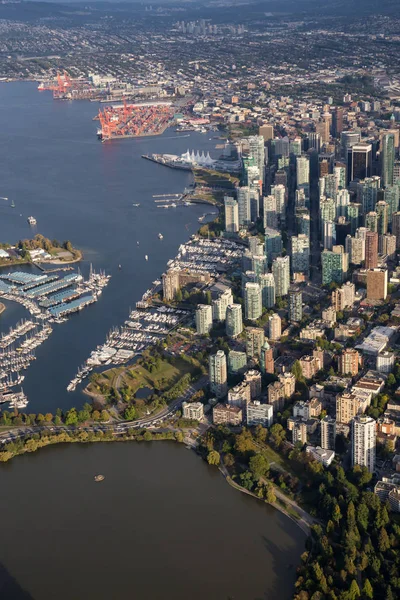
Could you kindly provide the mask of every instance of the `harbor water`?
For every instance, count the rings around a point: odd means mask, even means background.
[[[68,393],[65,388],[94,348],[105,341],[106,334],[112,327],[120,325],[128,318],[129,310],[165,269],[167,261],[175,256],[180,244],[187,240],[199,227],[198,218],[205,213],[204,206],[196,205],[164,209],[158,207],[153,196],[181,192],[193,181],[191,173],[167,168],[141,158],[142,154],[163,153],[181,154],[187,150],[209,151],[218,157],[216,134],[178,133],[172,128],[158,136],[101,143],[96,136],[98,122],[92,120],[98,110],[98,104],[89,101],[73,102],[54,101],[50,92],[38,92],[35,83],[0,83],[0,120],[3,141],[0,151],[0,195],[10,200],[0,200],[0,241],[13,243],[39,233],[51,239],[68,240],[83,251],[84,259],[80,265],[83,275],[88,276],[90,262],[96,270],[103,269],[113,277],[97,303],[70,317],[67,322],[54,326],[54,332],[36,351],[36,359],[25,373],[24,390],[29,399],[29,412],[54,412],[57,407],[64,409],[82,404],[87,399],[79,386],[75,392]],[[23,308],[6,302],[8,308],[0,317],[0,330],[5,333],[20,318],[29,316]],[[28,216],[34,216],[38,224],[32,228],[27,221]]]

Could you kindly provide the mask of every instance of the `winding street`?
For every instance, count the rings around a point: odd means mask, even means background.
[[[194,394],[207,384],[207,377],[203,376],[197,381],[188,387],[184,394],[180,397],[173,401],[166,407],[154,415],[133,421],[112,421],[104,423],[99,422],[75,426],[59,425],[57,426],[52,424],[36,426],[24,426],[14,427],[0,433],[0,446],[4,444],[45,432],[53,433],[82,431],[105,432],[112,431],[114,435],[122,435],[131,429],[136,429],[145,426],[157,425],[171,417],[175,412],[181,408],[183,402],[186,401]]]

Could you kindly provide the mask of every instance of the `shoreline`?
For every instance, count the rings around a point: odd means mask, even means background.
[[[184,432],[180,430],[173,432],[166,432],[150,431],[146,429],[141,436],[131,436],[124,438],[106,438],[103,433],[102,436],[94,439],[80,439],[78,434],[88,434],[82,430],[77,431],[77,437],[68,439],[57,439],[57,437],[63,437],[62,433],[48,438],[48,443],[42,443],[46,440],[37,440],[37,447],[33,448],[27,448],[24,446],[14,454],[5,460],[0,460],[0,464],[5,464],[16,457],[36,453],[41,449],[60,444],[85,444],[108,443],[150,442],[169,441],[184,445],[188,449],[194,451],[197,456],[201,456],[196,451],[196,446],[189,444],[184,437]],[[308,523],[300,517],[297,519],[292,515],[282,506],[278,502],[270,503],[258,497],[252,492],[244,488],[232,480],[224,465],[220,464],[217,468],[229,486],[237,491],[252,497],[256,500],[264,502],[284,515],[300,528],[303,533],[308,537],[311,535],[311,529]],[[149,433],[152,437],[147,439],[144,436]],[[176,434],[181,434],[182,438],[178,439]],[[273,489],[276,490],[276,485]],[[33,438],[28,439],[33,440]]]

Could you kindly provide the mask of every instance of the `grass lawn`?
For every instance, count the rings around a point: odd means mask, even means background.
[[[141,388],[146,387],[163,390],[170,387],[180,379],[185,374],[193,371],[194,366],[181,359],[177,358],[175,366],[164,360],[160,360],[156,369],[151,372],[139,364],[127,367],[119,367],[107,370],[95,377],[97,382],[91,382],[88,387],[89,392],[107,394],[107,390],[114,388],[120,388],[125,386],[129,386],[134,394]]]

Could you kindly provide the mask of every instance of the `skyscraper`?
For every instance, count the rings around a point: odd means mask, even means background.
[[[242,313],[242,308],[240,304],[231,304],[227,307],[226,316],[226,335],[229,337],[234,338],[241,334],[243,330]]]
[[[333,137],[337,138],[339,137],[343,130],[343,108],[341,107],[335,107],[335,109],[332,116],[332,133]]]
[[[387,233],[388,227],[388,204],[384,201],[379,201],[376,205],[375,209],[378,216],[377,223],[377,229],[378,235],[383,235]]]
[[[302,318],[302,292],[300,291],[291,290],[289,293],[289,320],[293,323],[299,323]]]
[[[394,172],[395,150],[395,138],[393,133],[389,133],[384,135],[383,135],[381,143],[381,173],[383,185],[386,187],[394,184]]]
[[[373,268],[367,271],[367,300],[385,300],[387,296],[388,273],[386,269]]]
[[[227,368],[226,355],[222,350],[218,350],[216,354],[210,355],[209,360],[209,376],[211,392],[216,395],[217,398],[221,398],[227,395]]]
[[[239,213],[238,204],[237,200],[232,197],[225,196],[224,200],[225,210],[225,231],[229,233],[237,233],[239,230]]]
[[[265,253],[269,264],[277,257],[279,257],[282,252],[283,246],[281,233],[275,229],[267,228],[265,231]]]
[[[288,293],[290,282],[290,259],[288,255],[284,257],[278,257],[273,261],[272,266],[272,273],[274,277],[275,283],[275,292],[277,297],[281,297],[287,295]]]
[[[264,215],[264,228],[266,229],[268,228],[277,229],[278,225],[278,218],[276,200],[275,196],[271,195],[264,197],[263,203]]]
[[[369,211],[365,216],[365,226],[369,231],[373,232],[377,232],[378,230],[378,214],[374,211]]]
[[[365,269],[375,269],[378,265],[378,233],[369,231],[367,231],[365,239],[366,244],[365,247]]]
[[[212,306],[208,305],[198,304],[195,314],[196,328],[197,333],[204,335],[209,333],[212,327]]]
[[[264,124],[259,127],[259,136],[263,136],[264,142],[266,142],[274,138],[274,130],[273,125],[268,124]]]
[[[260,136],[253,136],[249,137],[249,155],[254,158],[255,163],[259,170],[260,175],[260,179],[264,185],[265,175],[265,155],[264,140],[263,136],[259,135]]]
[[[262,303],[263,307],[268,308],[272,308],[275,304],[275,283],[274,278],[272,273],[267,273],[259,276],[259,283],[261,288],[262,298]]]
[[[252,357],[260,356],[262,346],[263,346],[265,339],[264,329],[255,327],[247,327],[245,331],[246,333],[246,352],[247,356]]]
[[[297,186],[300,186],[304,184],[309,184],[310,168],[309,160],[308,156],[304,155],[296,158],[296,164]]]
[[[260,285],[257,283],[246,283],[245,290],[245,316],[247,320],[256,320],[261,317],[262,313],[262,298]]]
[[[392,232],[396,237],[396,246],[398,250],[400,247],[400,212],[397,212],[393,214],[392,219]]]
[[[249,225],[251,221],[250,191],[249,187],[243,186],[238,188],[237,195],[238,206],[239,218],[239,226],[241,227]]]
[[[323,221],[323,225],[324,229],[323,232],[323,244],[325,249],[331,250],[336,243],[336,229],[334,221]]]
[[[335,450],[336,430],[336,420],[328,415],[321,420],[321,448],[329,450]]]
[[[292,273],[303,273],[308,276],[309,275],[310,255],[310,246],[309,237],[304,234],[300,234],[297,236],[292,236],[291,239],[292,257]]]
[[[361,180],[372,175],[372,145],[367,143],[358,143],[347,150],[347,171],[348,183],[356,179]]]
[[[370,473],[373,473],[375,469],[376,445],[376,421],[372,418],[365,415],[358,415],[352,420],[351,435],[352,457],[352,464],[353,466],[357,465],[366,467]]]
[[[340,252],[334,250],[341,247],[333,246],[333,251],[325,250],[321,253],[322,275],[322,285],[328,285],[333,282],[339,283],[339,284],[343,282],[345,273],[347,273],[347,269],[348,255],[344,251]]]
[[[260,367],[262,373],[274,374],[274,361],[273,350],[270,346],[266,340],[261,348],[260,359]]]
[[[276,313],[275,313],[269,317],[269,339],[273,341],[278,341],[281,336],[281,328],[282,324],[280,316]]]

